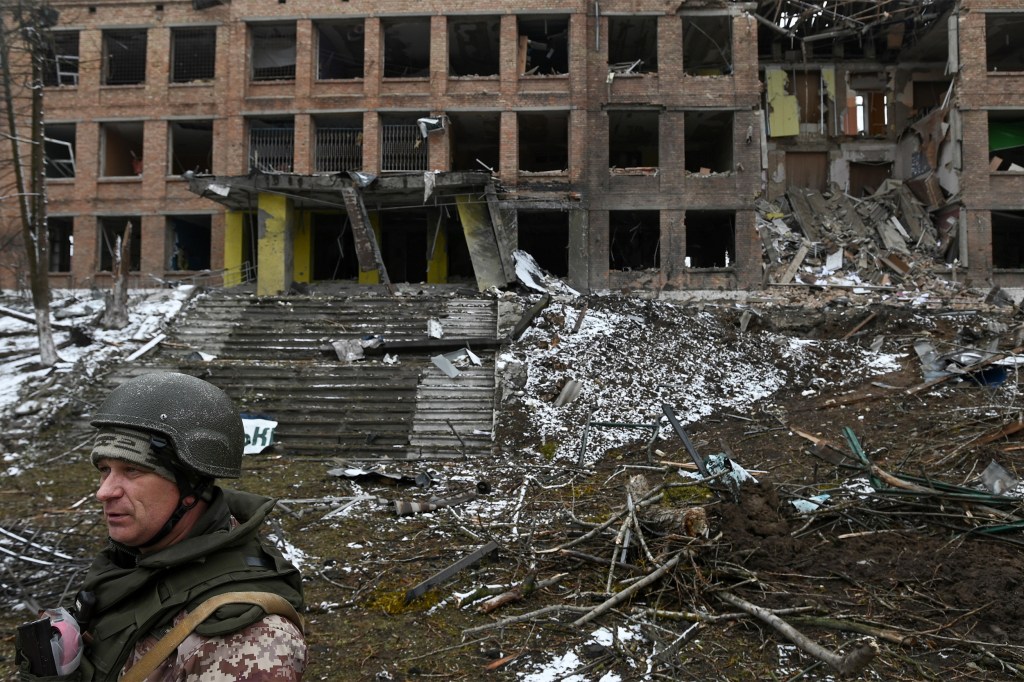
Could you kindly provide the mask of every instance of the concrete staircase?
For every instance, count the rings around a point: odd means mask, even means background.
[[[452,292],[390,297],[359,289],[350,294],[257,297],[218,289],[199,295],[177,319],[165,340],[149,354],[122,366],[111,376],[110,387],[136,374],[167,368],[202,377],[228,392],[244,412],[263,415],[278,422],[275,440],[286,453],[354,459],[432,459],[482,455],[491,453],[495,398],[494,342],[497,335],[497,313],[494,299]],[[430,318],[440,321],[444,339],[479,339],[480,345],[467,344],[482,361],[482,366],[460,367],[460,375],[451,379],[429,359],[449,349],[386,351],[399,360],[387,365],[382,355],[368,355],[362,360],[347,363],[323,347],[331,341],[378,335],[388,342],[426,340]],[[210,360],[201,360],[200,353],[215,356]]]

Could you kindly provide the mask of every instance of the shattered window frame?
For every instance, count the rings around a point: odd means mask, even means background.
[[[212,119],[168,120],[168,155],[168,175],[179,176],[188,171],[199,173],[213,173],[214,124]]]
[[[101,179],[114,178],[128,178],[141,179],[143,168],[143,159],[145,126],[143,121],[131,120],[129,121],[106,121],[100,123],[100,136],[99,175]]]
[[[103,65],[102,84],[108,86],[131,86],[144,84],[146,80],[148,33],[145,27],[135,29],[103,29],[102,34]]]
[[[570,48],[569,33],[571,25],[571,14],[553,14],[551,15],[520,15],[516,16],[518,41],[517,46],[517,69],[519,78],[538,78],[554,76],[568,76],[570,71]]]
[[[76,160],[76,144],[77,126],[75,122],[44,122],[44,154],[45,176],[48,180],[65,178],[70,179],[75,177],[77,173]]]
[[[317,73],[316,77],[318,81],[357,80],[365,77],[365,18],[320,20],[315,22],[317,46]]]
[[[732,269],[736,264],[736,211],[724,210],[704,210],[688,209],[684,217],[685,243],[684,263],[687,268],[700,269]],[[728,223],[723,230],[724,223]]]
[[[46,34],[45,55],[43,65],[43,85],[50,87],[68,86],[73,87],[78,86],[79,70],[80,31],[76,30],[55,30]]]
[[[1024,34],[1024,12],[990,12],[985,14],[986,40],[986,68],[989,73],[1017,73],[1024,72],[1024,42],[1019,37]]]
[[[460,16],[447,17],[448,59],[448,77],[453,78],[493,78],[500,76],[500,15],[476,15]]]
[[[629,272],[649,270],[659,270],[661,266],[661,212],[657,210],[628,210],[612,210],[608,212],[608,267],[610,271],[621,272]]]
[[[296,76],[297,46],[297,30],[295,21],[289,22],[253,22],[249,24],[250,48],[248,54],[250,67],[249,76],[252,82],[294,81]]]
[[[431,16],[416,15],[418,16],[388,17],[380,20],[381,41],[382,79],[426,79],[430,78],[431,44]]]
[[[619,75],[640,74],[653,74],[658,72],[658,15],[608,15],[608,67]]]
[[[730,76],[734,73],[733,34],[732,14],[693,14],[687,13],[681,15],[682,27],[682,55],[684,75],[699,77],[723,77]],[[702,55],[698,64],[693,57]],[[724,38],[720,35],[723,30],[727,34]]]

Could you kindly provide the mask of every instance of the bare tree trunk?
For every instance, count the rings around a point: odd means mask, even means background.
[[[41,365],[51,366],[60,360],[54,343],[50,315],[50,292],[48,275],[49,257],[49,239],[46,217],[42,65],[44,56],[43,33],[55,16],[41,4],[18,2],[7,6],[11,14],[11,34],[6,33],[6,23],[0,23],[0,85],[6,110],[7,134],[11,142],[13,167],[25,250],[37,326]],[[17,83],[12,75],[11,56],[12,44],[9,37],[14,37],[27,54],[31,65],[31,75],[28,83]],[[28,138],[23,137],[15,107],[15,90],[27,90],[32,98]],[[26,141],[30,146],[27,174],[22,146]]]
[[[123,237],[119,237],[116,243],[112,271],[113,278],[112,289],[106,296],[106,307],[100,323],[104,329],[123,329],[129,322],[127,309],[128,277],[130,266],[130,259],[132,235],[132,224],[130,220],[126,225]]]

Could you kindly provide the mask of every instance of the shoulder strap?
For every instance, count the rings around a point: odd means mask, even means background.
[[[302,631],[304,630],[302,619],[291,604],[279,595],[267,592],[229,592],[214,596],[202,603],[175,626],[162,638],[134,665],[121,678],[121,682],[143,682],[148,675],[181,644],[190,633],[219,607],[231,603],[246,603],[260,606],[266,613],[284,616],[289,619]]]

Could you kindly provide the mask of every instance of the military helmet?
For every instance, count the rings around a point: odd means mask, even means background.
[[[92,426],[119,426],[143,430],[161,435],[169,440],[178,459],[185,468],[211,477],[240,478],[245,438],[242,422],[238,410],[224,391],[203,380],[186,374],[171,372],[152,372],[132,378],[111,391],[91,420]]]

